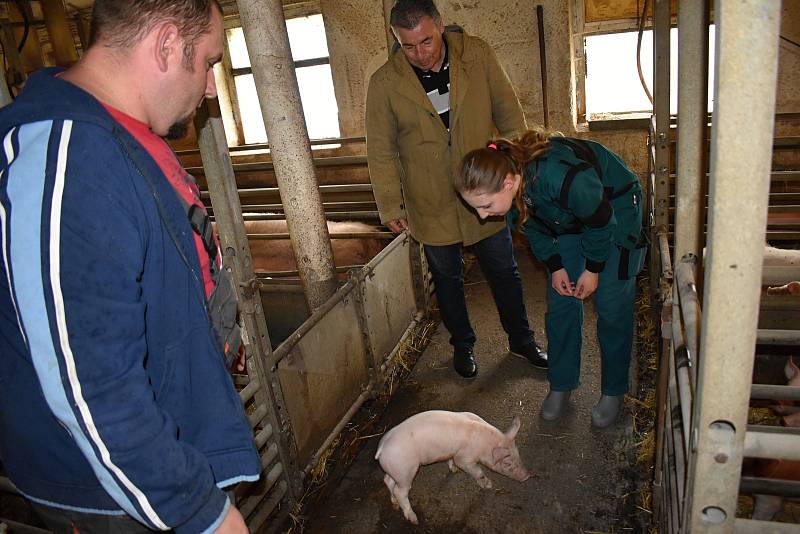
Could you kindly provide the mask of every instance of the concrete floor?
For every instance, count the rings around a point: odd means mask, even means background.
[[[417,527],[406,522],[400,511],[392,508],[380,465],[373,459],[381,436],[367,438],[355,461],[324,503],[316,504],[305,524],[304,532],[361,534],[380,532],[483,533],[642,532],[634,508],[641,478],[631,464],[633,434],[630,414],[626,412],[616,425],[601,431],[590,426],[590,412],[599,395],[599,351],[595,334],[593,305],[587,305],[581,385],[572,395],[570,410],[561,422],[546,422],[539,417],[539,405],[548,391],[546,372],[534,368],[526,361],[507,354],[506,340],[488,287],[477,267],[471,270],[467,280],[468,307],[478,340],[475,348],[481,370],[475,380],[461,379],[451,367],[452,352],[445,327],[441,325],[405,383],[393,397],[377,428],[383,432],[415,413],[432,409],[474,412],[504,431],[516,414],[523,422],[517,440],[522,460],[535,477],[522,484],[487,470],[495,489],[482,490],[469,475],[459,472],[451,475],[445,462],[420,468],[410,492],[411,503],[421,522]],[[546,273],[526,249],[517,251],[528,310],[538,340],[545,342],[544,323]]]

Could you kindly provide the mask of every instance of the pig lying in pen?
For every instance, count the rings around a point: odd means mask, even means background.
[[[376,455],[385,474],[384,481],[390,493],[392,504],[401,508],[406,519],[416,525],[419,521],[410,504],[408,496],[413,481],[420,466],[447,460],[451,472],[456,472],[458,468],[470,474],[483,489],[492,488],[492,484],[481,468],[480,464],[508,477],[523,482],[531,476],[521,462],[515,439],[520,427],[520,418],[515,416],[509,429],[505,434],[475,414],[464,412],[454,412],[434,410],[420,413],[410,417],[386,433],[380,441]]]
[[[290,240],[286,239],[276,240],[253,239],[249,239],[254,271],[297,271],[297,265]],[[362,238],[358,239],[331,239],[335,266],[349,266],[366,264],[381,250],[387,241],[375,238]],[[245,229],[247,234],[277,234],[288,233],[286,220],[265,220],[263,221],[245,221]],[[327,221],[328,230],[330,235],[348,233],[374,233],[378,231],[375,227],[359,222],[347,221]]]

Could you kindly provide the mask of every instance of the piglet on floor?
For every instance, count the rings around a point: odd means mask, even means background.
[[[386,433],[380,441],[376,455],[385,474],[384,481],[390,493],[392,504],[401,508],[406,519],[414,524],[418,524],[417,516],[412,509],[408,497],[411,485],[420,466],[447,460],[451,471],[456,473],[457,467],[474,477],[480,487],[487,489],[492,488],[492,483],[484,473],[479,464],[501,474],[522,482],[531,476],[523,465],[514,441],[520,426],[520,418],[515,416],[508,431],[503,433],[477,415],[466,412],[454,412],[434,410],[420,413],[410,417]]]

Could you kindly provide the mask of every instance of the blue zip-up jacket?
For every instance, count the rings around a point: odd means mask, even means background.
[[[8,475],[21,492],[34,502],[67,509],[113,515],[128,514],[150,528],[183,532],[211,532],[222,522],[230,504],[222,488],[240,481],[257,479],[261,468],[251,430],[210,325],[193,234],[180,199],[149,154],[91,95],[45,70],[31,77],[19,99],[0,111],[0,353],[0,457]]]

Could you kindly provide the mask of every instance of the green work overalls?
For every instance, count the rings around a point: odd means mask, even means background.
[[[641,240],[641,188],[638,178],[618,156],[599,143],[562,137],[551,137],[552,149],[527,165],[524,174],[524,198],[529,216],[523,228],[535,255],[548,266],[548,309],[545,317],[549,358],[549,380],[552,391],[574,390],[579,384],[583,313],[583,302],[576,298],[559,295],[552,287],[552,273],[565,267],[571,282],[575,283],[585,269],[599,274],[599,282],[594,297],[598,317],[597,329],[602,361],[602,394],[621,395],[628,391],[628,371],[633,337],[635,278],[643,266],[647,248]]]

